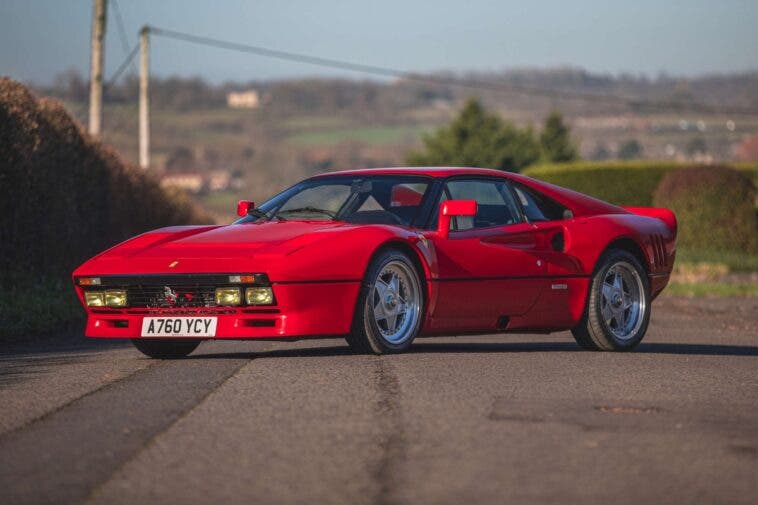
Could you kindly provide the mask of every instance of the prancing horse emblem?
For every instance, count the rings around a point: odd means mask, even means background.
[[[169,305],[173,305],[177,303],[178,298],[178,294],[171,288],[165,285],[164,289],[164,293],[166,300]]]

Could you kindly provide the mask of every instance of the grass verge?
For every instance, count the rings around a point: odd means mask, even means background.
[[[749,282],[743,283],[707,282],[701,282],[699,283],[670,283],[663,292],[662,296],[708,297],[758,297],[758,284]]]

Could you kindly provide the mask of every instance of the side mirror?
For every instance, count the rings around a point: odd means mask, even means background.
[[[255,209],[255,202],[242,200],[238,202],[237,209],[237,215],[241,217],[245,217],[249,214],[251,210]]]
[[[440,238],[447,239],[449,235],[450,223],[452,217],[459,216],[475,216],[477,212],[477,202],[474,200],[448,200],[441,203],[439,214],[437,233]]]

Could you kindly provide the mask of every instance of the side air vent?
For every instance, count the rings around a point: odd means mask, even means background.
[[[666,264],[666,253],[664,241],[661,235],[651,235],[651,245],[653,250],[654,262],[654,267],[664,267]]]
[[[554,234],[551,238],[551,245],[553,249],[558,252],[564,252],[565,248],[565,239],[563,231],[561,231]]]

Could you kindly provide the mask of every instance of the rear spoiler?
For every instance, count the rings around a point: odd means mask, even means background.
[[[664,222],[669,229],[676,235],[677,230],[677,220],[674,212],[666,208],[644,207],[623,207],[625,210],[638,215],[656,218]]]

